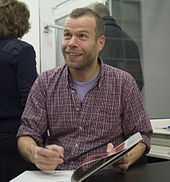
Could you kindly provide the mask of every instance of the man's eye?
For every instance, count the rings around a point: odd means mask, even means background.
[[[85,34],[79,34],[79,38],[82,40],[84,40],[88,38],[89,37]]]
[[[64,39],[70,39],[71,38],[71,34],[69,33],[64,33]]]

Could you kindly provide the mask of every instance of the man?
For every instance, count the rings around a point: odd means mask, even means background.
[[[143,78],[142,67],[141,65],[139,51],[137,46],[133,39],[132,39],[128,36],[126,32],[124,32],[121,28],[116,22],[112,16],[111,17],[109,11],[107,8],[104,4],[100,3],[94,3],[91,7],[92,9],[102,17],[104,21],[105,33],[106,41],[104,49],[101,52],[101,58],[103,59],[104,63],[124,70],[130,73],[135,79],[137,83],[139,89],[142,90],[144,83]]]
[[[80,8],[73,11],[66,20],[64,31],[63,53],[66,64],[62,67],[48,71],[42,74],[35,82],[30,93],[25,110],[22,117],[22,124],[18,132],[18,146],[20,151],[25,158],[33,163],[40,169],[44,171],[58,169],[75,169],[84,161],[92,155],[104,152],[113,152],[113,148],[135,132],[141,132],[144,142],[137,145],[134,149],[129,152],[127,157],[123,159],[119,167],[126,169],[149,150],[149,146],[150,136],[152,132],[151,126],[148,118],[145,113],[143,106],[142,99],[134,79],[128,73],[109,66],[102,63],[98,56],[103,47],[105,42],[103,20],[94,12],[87,8]],[[48,137],[43,141],[43,134],[48,130]]]

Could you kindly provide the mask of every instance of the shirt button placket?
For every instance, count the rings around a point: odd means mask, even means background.
[[[73,95],[75,92],[76,91],[72,89],[71,91]]]
[[[76,111],[79,112],[80,110],[80,108],[76,107]]]
[[[74,148],[71,153],[73,156],[77,153],[79,145],[77,144],[79,143],[76,143]]]

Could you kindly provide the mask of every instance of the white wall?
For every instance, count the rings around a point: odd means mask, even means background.
[[[56,1],[52,0],[44,1],[46,0],[41,0],[40,3],[40,36],[41,54],[41,72],[48,70],[52,68],[56,67],[56,47],[55,30],[53,29],[49,29],[51,30],[47,33],[44,32],[44,27],[47,25],[54,25],[54,9]]]
[[[31,28],[29,32],[23,37],[23,39],[33,45],[34,48],[36,52],[36,55],[37,69],[39,73],[46,70],[53,68],[56,66],[56,59],[55,40],[55,36],[54,29],[51,29],[49,33],[44,33],[44,26],[51,24],[54,24],[54,13],[53,13],[56,1],[54,0],[47,0],[49,1],[43,0],[21,0],[19,1],[25,2],[28,7],[30,11],[30,18]]]
[[[66,0],[59,0],[61,1],[56,1],[56,7],[54,13],[55,19],[56,19],[60,18],[69,14],[73,9],[81,7],[88,6],[93,3],[96,2],[104,2],[107,0],[70,0],[64,1]],[[62,2],[65,2],[63,5]]]
[[[37,68],[38,72],[40,72],[40,43],[39,34],[40,36],[39,31],[39,0],[21,0],[19,1],[25,2],[30,11],[30,18],[31,28],[29,32],[23,37],[23,41],[24,40],[28,42],[33,45],[34,48],[36,52],[36,56]]]

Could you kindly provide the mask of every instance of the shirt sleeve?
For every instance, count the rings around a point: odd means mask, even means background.
[[[149,117],[145,110],[143,102],[143,98],[138,88],[137,87],[135,80],[130,77],[130,81],[126,84],[126,93],[128,93],[128,97],[127,95],[125,96],[124,94],[123,105],[123,123],[122,121],[123,132],[125,136],[125,137],[129,137],[132,134],[138,132],[140,132],[143,138],[143,143],[147,144],[146,145],[146,152],[149,152],[150,148],[150,141],[152,133],[152,129]]]
[[[35,52],[32,46],[31,45],[27,45],[22,48],[17,56],[17,66],[16,64],[17,72],[17,86],[19,91],[19,95],[21,102],[22,109],[24,109],[25,105],[28,95],[29,92],[31,87],[37,76],[36,64],[35,57]]]
[[[21,125],[18,131],[17,137],[22,136],[31,136],[38,144],[42,144],[43,142],[43,135],[45,132],[47,128],[47,122],[46,103],[46,91],[45,87],[43,83],[43,80],[41,76],[39,76],[34,83],[29,94],[27,101],[21,120]]]

